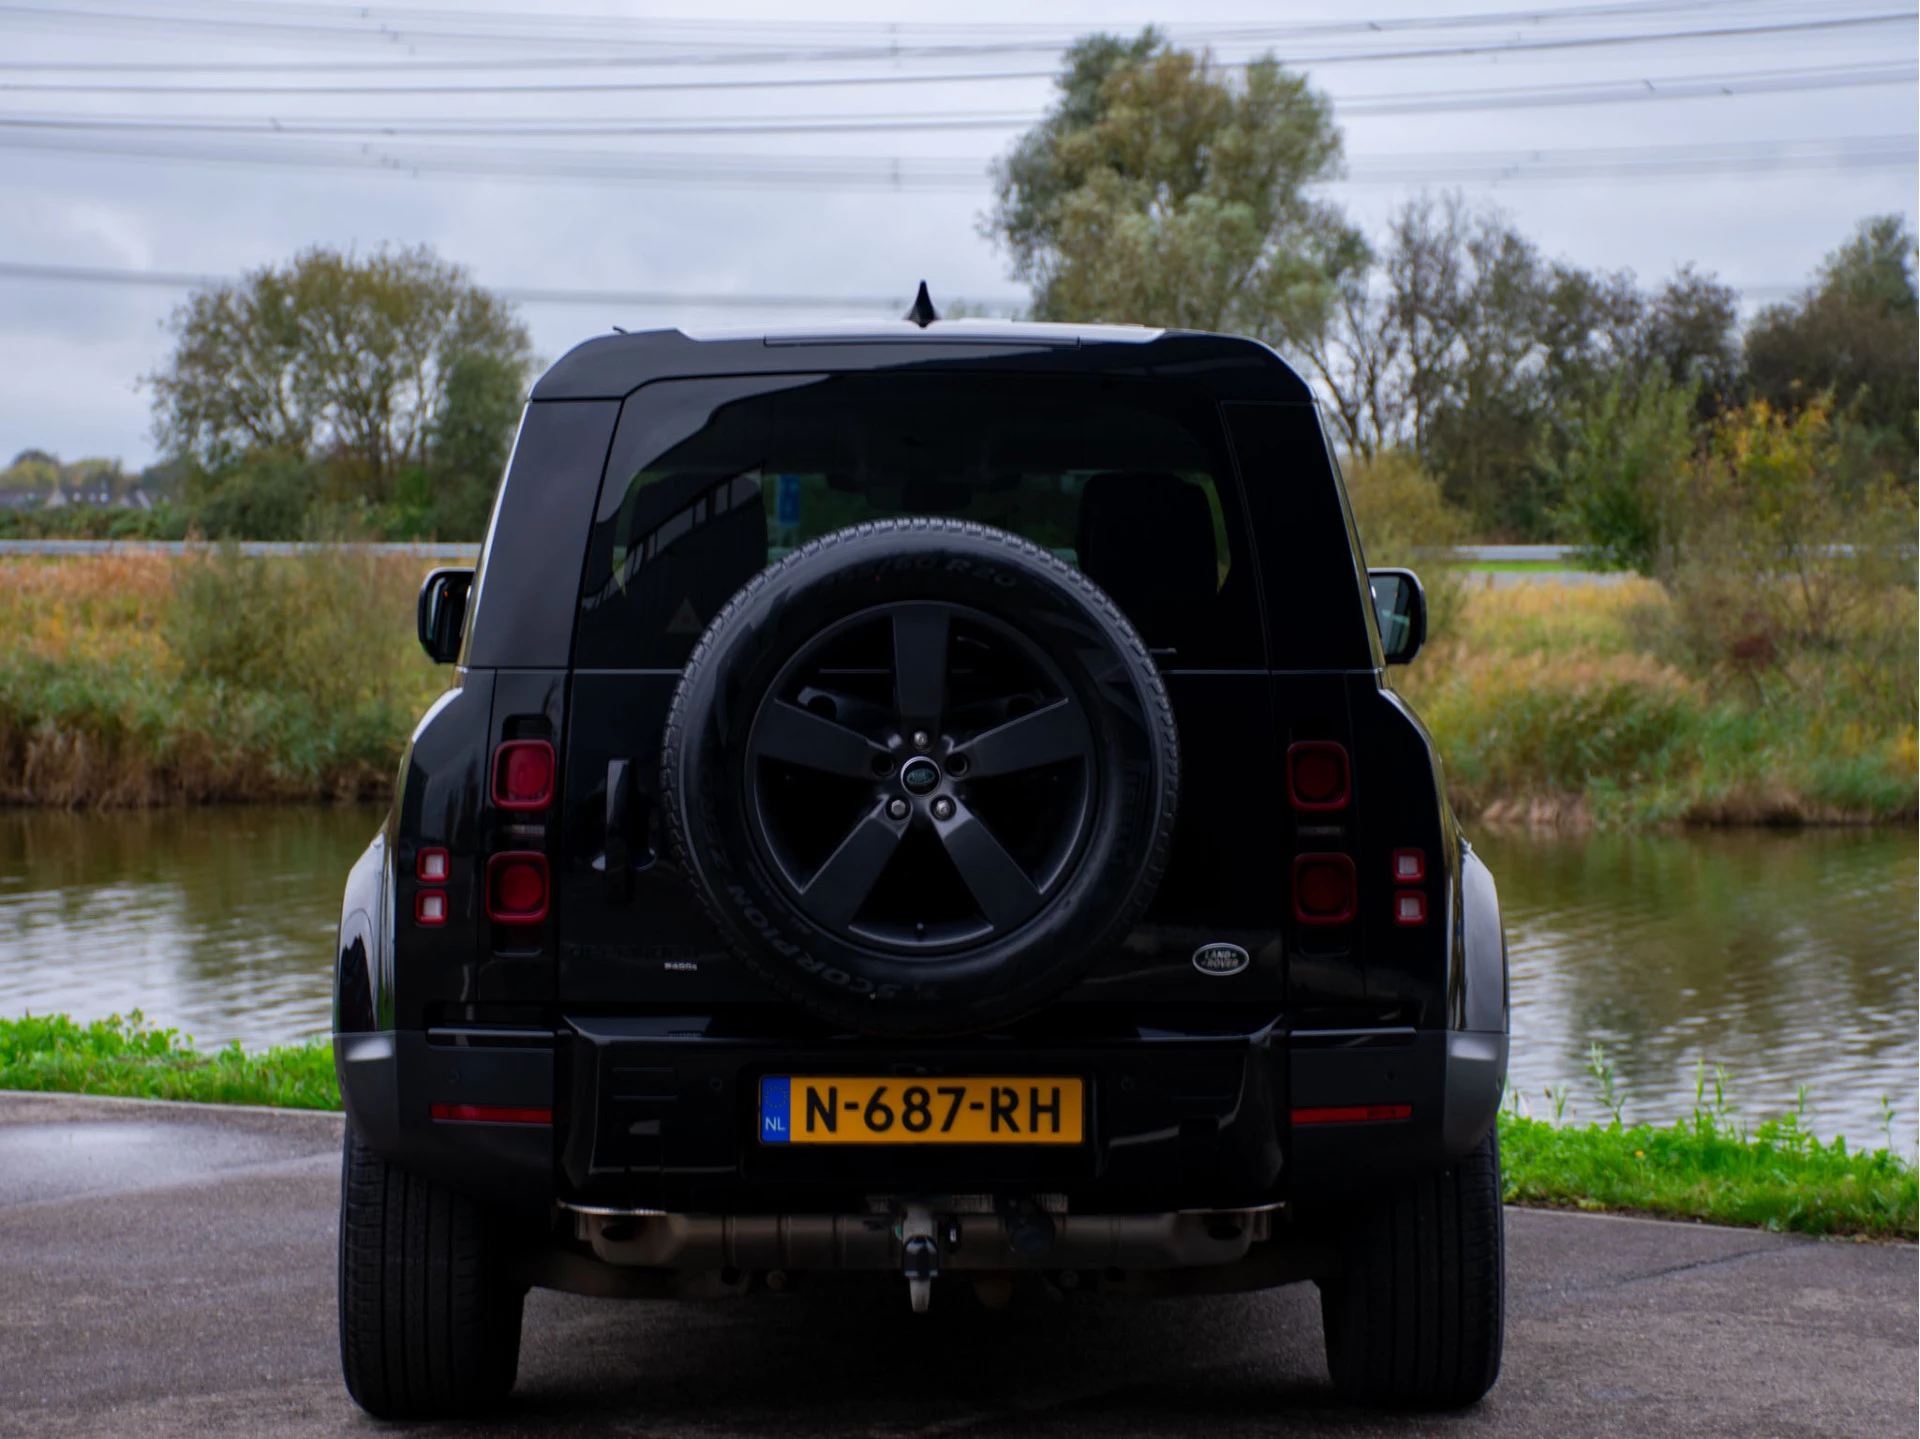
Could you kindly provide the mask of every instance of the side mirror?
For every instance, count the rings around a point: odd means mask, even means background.
[[[460,651],[469,595],[475,572],[471,569],[435,569],[428,575],[419,592],[417,615],[418,638],[427,655],[437,664],[454,663]]]
[[[1417,576],[1412,571],[1401,569],[1369,570],[1369,581],[1386,663],[1390,665],[1403,665],[1411,662],[1421,650],[1426,636],[1427,614],[1424,590]]]

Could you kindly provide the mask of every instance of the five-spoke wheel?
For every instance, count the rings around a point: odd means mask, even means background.
[[[1094,734],[1058,669],[1031,640],[977,610],[957,604],[922,600],[868,611],[826,631],[793,656],[766,696],[748,734],[753,824],[765,854],[806,914],[826,929],[897,949],[951,946],[1014,930],[1037,912],[1079,852],[1092,801]]]

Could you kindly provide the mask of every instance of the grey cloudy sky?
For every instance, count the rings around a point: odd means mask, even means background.
[[[830,0],[809,4],[495,0],[374,6],[266,0],[41,0],[0,14],[0,461],[24,447],[149,461],[149,400],[136,381],[163,358],[176,288],[45,279],[47,267],[218,276],[284,258],[303,246],[428,242],[494,287],[690,296],[906,297],[924,275],[940,299],[1019,300],[976,220],[989,201],[986,164],[1046,107],[1060,43],[1090,29],[1130,32],[1151,21],[1231,62],[1271,49],[1332,96],[1345,130],[1351,177],[1331,191],[1372,232],[1413,192],[1453,186],[1506,208],[1547,253],[1657,279],[1689,261],[1766,300],[1798,284],[1863,214],[1916,211],[1916,14],[1891,0],[1593,0],[1528,8],[1509,0],[1183,0],[1179,5],[945,0],[903,8]],[[755,311],[695,301],[523,305],[544,357],[608,326],[739,323]]]

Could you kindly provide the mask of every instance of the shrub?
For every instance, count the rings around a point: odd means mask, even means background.
[[[1635,386],[1625,387],[1616,373],[1599,391],[1573,407],[1565,427],[1564,452],[1551,470],[1567,501],[1558,518],[1561,528],[1582,538],[1582,560],[1590,569],[1629,569],[1651,575],[1664,546],[1671,543],[1673,497],[1689,464],[1693,447],[1692,416],[1697,402],[1694,387],[1672,383],[1663,364],[1654,364]]]
[[[1405,450],[1387,450],[1367,459],[1347,459],[1343,477],[1367,563],[1375,567],[1409,567],[1419,571],[1428,599],[1428,631],[1431,642],[1442,639],[1455,629],[1463,597],[1463,583],[1456,571],[1439,563],[1443,552],[1465,539],[1466,525],[1462,514],[1444,500],[1439,484],[1422,468],[1417,457]]]

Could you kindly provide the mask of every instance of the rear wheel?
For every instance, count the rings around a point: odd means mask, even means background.
[[[465,1196],[392,1166],[368,1149],[348,1124],[344,1140],[338,1271],[338,1316],[344,1378],[352,1398],[365,1410],[379,1418],[424,1418],[471,1412],[502,1400],[512,1387],[518,1360],[524,1292],[503,1273],[503,1246],[497,1218]]]
[[[1503,1341],[1504,1232],[1497,1130],[1493,1130],[1465,1157],[1368,1205],[1354,1217],[1342,1273],[1321,1283],[1323,1324],[1329,1367],[1336,1387],[1350,1400],[1369,1405],[1436,1409],[1466,1406],[1481,1398],[1498,1378]]]

